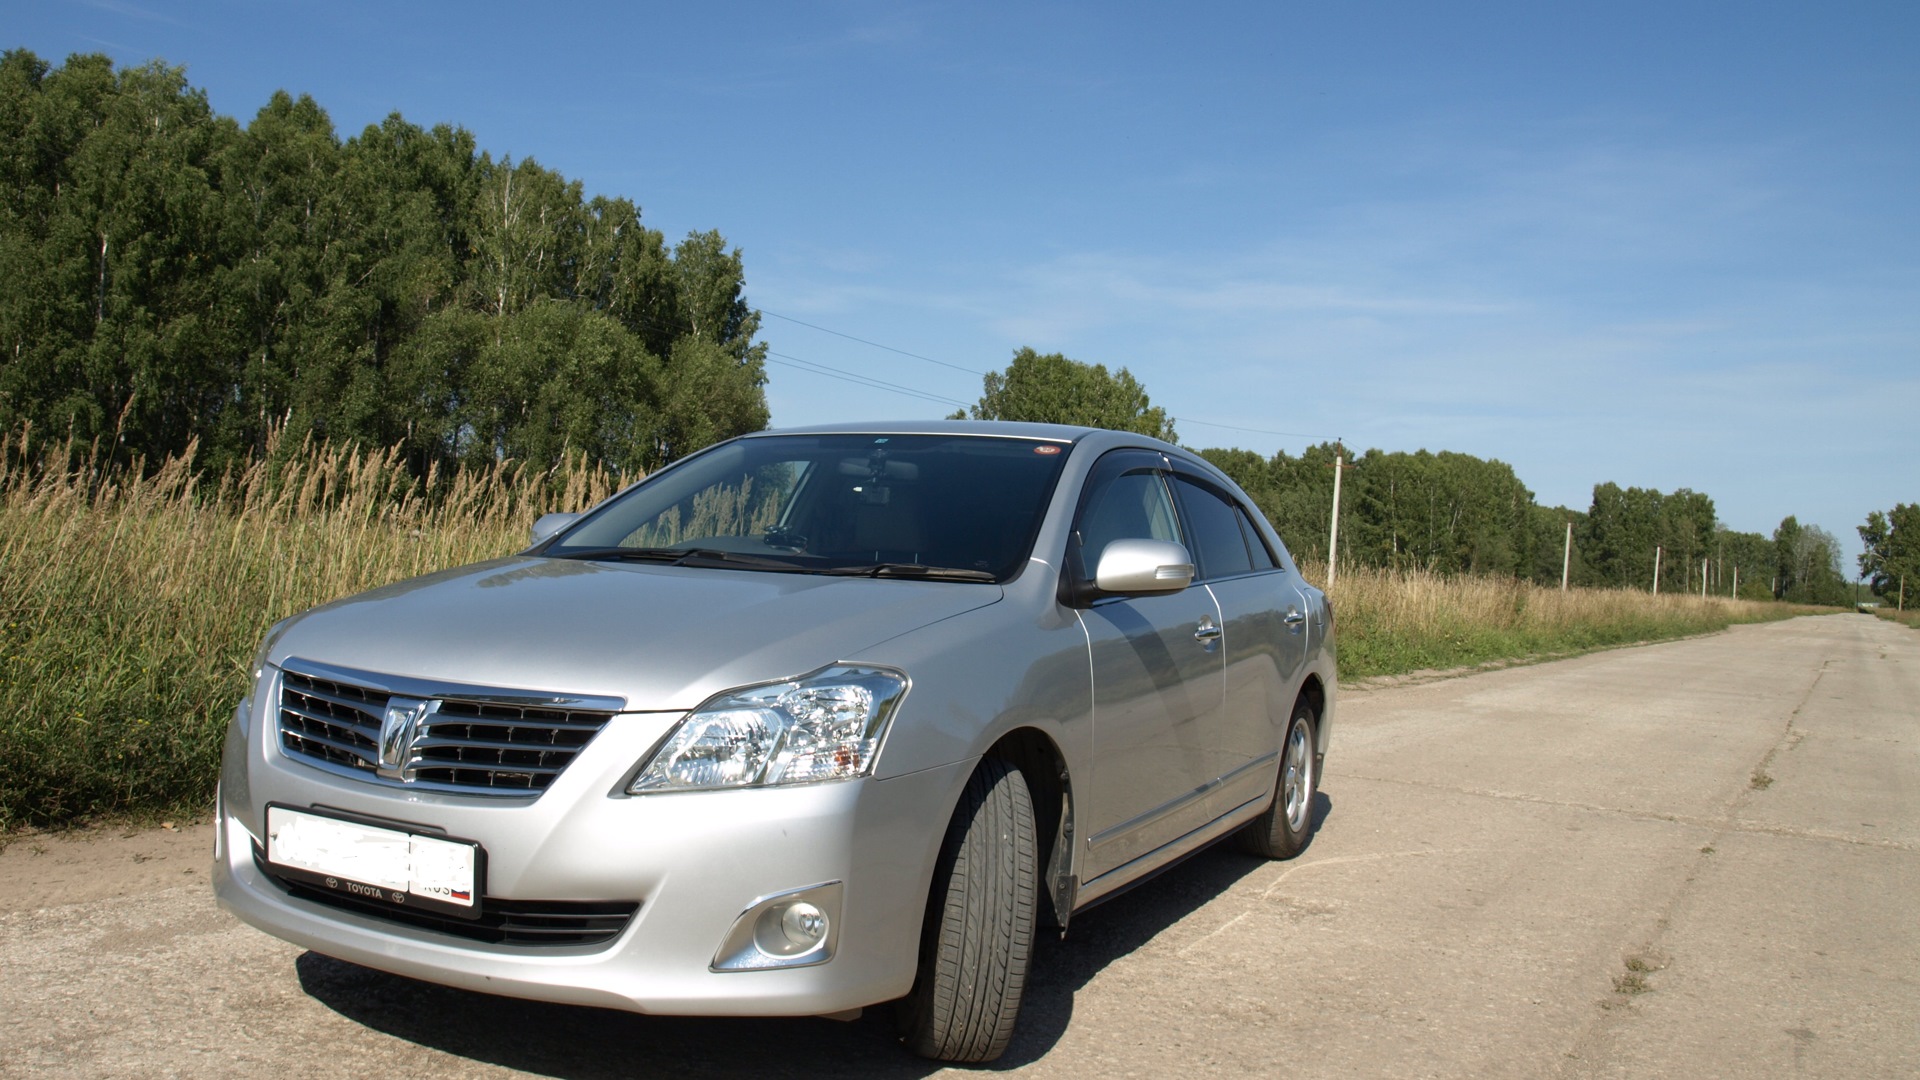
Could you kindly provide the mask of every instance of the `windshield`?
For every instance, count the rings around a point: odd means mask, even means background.
[[[969,435],[793,435],[744,438],[711,450],[643,482],[557,538],[543,553],[553,557],[644,560],[768,570],[1005,582],[1024,565],[1066,455],[1059,442]]]

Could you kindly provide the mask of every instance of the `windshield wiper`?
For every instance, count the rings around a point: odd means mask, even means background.
[[[981,582],[994,582],[998,579],[991,573],[979,570],[906,563],[889,562],[828,568],[816,571],[821,574],[840,576],[919,578],[934,580]]]
[[[598,547],[547,553],[549,557],[588,560],[624,560],[674,562],[690,553],[688,548],[662,548]]]
[[[645,561],[680,566],[708,566],[719,565],[785,571],[798,571],[805,568],[788,561],[708,548],[602,547],[552,553],[550,557],[589,560]]]
[[[889,577],[947,581],[994,582],[997,578],[987,571],[909,563],[889,562],[822,568],[779,559],[707,548],[651,547],[599,547],[548,553],[550,557],[587,560],[638,561],[680,566],[718,566],[790,572],[806,572],[837,576]]]

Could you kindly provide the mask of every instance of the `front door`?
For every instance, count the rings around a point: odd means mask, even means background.
[[[1089,848],[1083,878],[1090,881],[1205,824],[1209,816],[1208,788],[1218,764],[1213,746],[1223,711],[1225,675],[1219,608],[1205,587],[1191,587],[1173,594],[1101,599],[1080,614],[1089,637],[1093,690],[1093,778],[1086,806]],[[1185,542],[1169,490],[1165,457],[1148,451],[1118,451],[1097,462],[1075,527],[1069,572],[1090,577],[1106,544],[1116,539],[1145,538]]]

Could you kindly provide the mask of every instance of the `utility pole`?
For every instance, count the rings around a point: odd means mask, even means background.
[[[1340,515],[1342,474],[1348,466],[1344,462],[1344,451],[1341,443],[1336,440],[1336,460],[1332,467],[1334,472],[1333,501],[1330,527],[1327,584],[1327,588],[1331,590],[1335,582],[1337,563],[1338,524]]]
[[[1561,586],[1563,592],[1568,591],[1570,566],[1571,538],[1571,531],[1572,523],[1570,519],[1566,523],[1565,542],[1563,552],[1563,572]]]
[[[1652,595],[1658,596],[1658,589],[1662,552],[1661,546],[1656,545],[1656,557],[1654,565],[1652,588]]]
[[[1702,581],[1701,596],[1703,600],[1707,598],[1708,580],[1708,560],[1703,559],[1702,570]]]
[[[1733,570],[1732,584],[1732,588],[1730,592],[1730,598],[1737,599],[1739,569],[1737,565]]]

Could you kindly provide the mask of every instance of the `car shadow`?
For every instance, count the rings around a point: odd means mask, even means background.
[[[891,1007],[869,1008],[860,1019],[846,1023],[814,1018],[698,1018],[647,1016],[606,1009],[535,1002],[436,985],[308,952],[294,964],[302,989],[314,1000],[351,1021],[404,1040],[478,1062],[568,1080],[609,1080],[616,1077],[864,1077],[910,1080],[936,1073],[942,1065],[914,1057],[897,1042]],[[1061,1040],[1072,1021],[1075,994],[1106,968],[1222,894],[1266,863],[1224,842],[1199,852],[1183,864],[1074,917],[1070,934],[1040,933],[1015,1036],[1006,1054],[987,1069],[1017,1068],[1042,1058]],[[1315,793],[1315,823],[1325,821],[1333,805],[1324,793]]]

